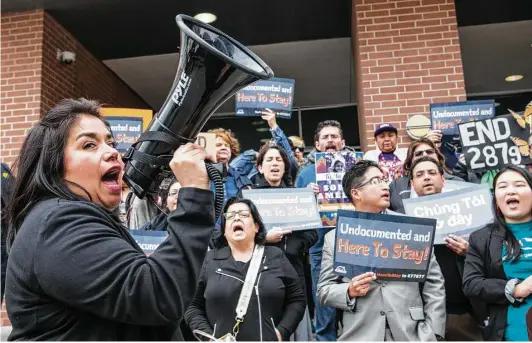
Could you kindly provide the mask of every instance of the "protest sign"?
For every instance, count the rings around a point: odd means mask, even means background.
[[[216,162],[216,134],[214,133],[206,133],[200,132],[197,137],[195,144],[199,145],[200,146],[211,156],[211,160],[212,162]]]
[[[143,122],[142,118],[126,117],[113,117],[111,118],[107,118],[108,123],[110,124],[111,128],[115,141],[118,144],[116,149],[123,154],[132,144],[136,142],[142,133]]]
[[[473,232],[483,227],[487,224],[493,221],[493,215],[491,203],[492,197],[488,185],[480,185],[476,187],[467,188],[445,193],[431,195],[415,198],[403,199],[404,208],[407,215],[418,217],[433,218],[438,220],[436,228],[434,244],[446,244],[444,238],[451,234],[457,235],[465,239]]]
[[[475,101],[455,102],[430,104],[431,126],[433,130],[441,130],[443,135],[458,135],[458,124],[461,123],[490,118],[494,117],[495,113],[495,109],[494,100],[479,100]]]
[[[479,184],[467,182],[450,180],[445,180],[444,186],[441,193],[445,193],[463,189],[470,188],[480,188],[484,186],[483,184]]]
[[[329,215],[323,213],[334,212],[339,209],[355,209],[349,201],[342,188],[342,180],[346,171],[360,159],[363,157],[363,154],[351,152],[335,152],[333,153],[318,153],[315,155],[316,181],[319,187],[319,192],[317,196],[318,206],[322,220],[324,226],[336,226],[336,215]]]
[[[117,150],[123,154],[131,145],[137,141],[140,136],[147,128],[152,118],[153,114],[152,110],[121,108],[102,107],[101,112],[107,122],[110,124],[112,133],[117,144]]]
[[[425,218],[416,218],[404,216],[367,213],[362,212],[339,210],[335,239],[334,266],[334,272],[341,276],[349,278],[368,272],[375,272],[378,280],[408,281],[423,282],[426,278],[432,251],[436,220]]]
[[[146,255],[151,255],[158,247],[168,236],[168,233],[165,231],[156,231],[134,230],[129,230],[129,232],[133,238],[137,243]]]
[[[294,98],[294,89],[295,83],[294,79],[275,78],[258,81],[244,88],[235,94],[236,109],[235,111],[237,116],[261,116],[268,112],[275,112],[278,118],[290,119],[291,117]]]
[[[267,231],[272,230],[293,230],[291,231],[314,229],[322,227],[313,190],[306,188],[279,188],[277,189],[257,189],[253,190],[245,189],[242,192],[243,197],[251,200],[256,206],[262,218]]]
[[[523,118],[516,114],[500,116],[490,119],[459,124],[460,138],[467,167],[470,170],[479,171],[485,171],[504,168],[503,167],[509,165],[524,165],[532,163],[528,146],[528,141],[530,126]]]

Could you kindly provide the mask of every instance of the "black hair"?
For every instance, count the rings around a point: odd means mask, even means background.
[[[444,170],[442,165],[439,161],[434,158],[428,156],[424,156],[414,161],[410,168],[410,172],[409,174],[410,180],[413,180],[414,176],[413,172],[416,166],[420,163],[426,162],[430,162],[436,165],[440,175],[444,175]]]
[[[281,147],[276,145],[265,144],[261,148],[258,154],[257,159],[256,165],[257,167],[262,165],[264,161],[264,157],[269,150],[274,149],[278,151],[283,161],[284,165],[284,173],[282,179],[287,187],[292,187],[293,183],[292,178],[290,173],[291,165],[287,152]]]
[[[366,172],[371,168],[376,168],[381,169],[377,163],[373,161],[367,160],[360,160],[348,169],[344,176],[342,180],[342,184],[343,190],[347,197],[352,202],[351,190],[355,188],[363,182]]]
[[[254,222],[258,225],[259,229],[255,236],[255,244],[264,244],[266,240],[266,230],[261,217],[256,207],[252,201],[248,199],[241,198],[235,197],[230,197],[226,202],[223,209],[223,213],[225,214],[230,206],[234,204],[242,203],[247,205],[253,218]],[[221,234],[214,238],[214,247],[220,248],[228,244],[225,234],[226,218],[222,214],[221,221]]]
[[[161,201],[161,209],[162,207],[164,213],[169,213],[169,211],[167,208],[167,202],[170,190],[170,189],[174,184],[178,183],[178,180],[174,177],[176,176],[172,176],[169,181],[168,186],[164,188],[160,188],[158,195],[160,197]]]
[[[517,262],[521,254],[521,247],[519,242],[511,230],[509,229],[503,216],[497,205],[496,197],[493,195],[492,203],[494,215],[494,220],[492,228],[504,231],[504,243],[506,247],[507,254],[505,261]],[[493,179],[494,193],[496,190],[497,179],[503,174],[510,171],[520,174],[526,181],[529,187],[532,189],[532,174],[525,169],[514,165],[510,165],[500,170]]]
[[[64,156],[65,149],[71,128],[81,114],[93,116],[102,120],[111,131],[109,124],[104,120],[100,113],[100,106],[98,102],[81,98],[79,99],[64,99],[46,113],[32,128],[25,139],[20,151],[19,156],[14,165],[16,171],[14,183],[6,212],[6,217],[8,222],[7,241],[8,247],[10,247],[23,221],[33,207],[42,200],[55,197],[63,199],[78,201],[86,201],[86,199],[76,194],[68,188],[68,184],[73,185],[84,191],[92,202],[90,194],[80,185],[64,180],[65,169]]]
[[[315,131],[314,140],[315,142],[319,141],[319,139],[322,129],[326,127],[334,127],[338,128],[340,132],[340,135],[343,139],[343,133],[340,122],[339,122],[335,120],[326,120],[319,123]]]

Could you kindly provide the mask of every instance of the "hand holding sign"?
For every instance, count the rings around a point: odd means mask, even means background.
[[[372,272],[367,272],[360,275],[355,276],[352,280],[349,285],[348,292],[349,297],[352,298],[358,297],[366,295],[369,289],[370,282],[376,280],[376,275]]]
[[[469,243],[461,237],[452,234],[447,237],[444,238],[445,242],[446,242],[446,246],[458,255],[465,257],[466,256],[469,245]]]
[[[313,190],[314,194],[318,194],[320,191],[319,186],[315,183],[309,183],[307,186],[307,188],[309,188]]]
[[[441,131],[442,130],[431,130],[426,136],[428,139],[437,144],[440,143],[443,135]]]
[[[284,236],[292,233],[292,231],[290,230],[271,230],[267,232],[266,238],[266,242],[269,243],[277,243],[281,241]]]
[[[267,108],[263,111],[261,111],[261,114],[264,114],[260,117],[264,120],[267,121],[268,124],[271,129],[274,129],[278,127],[276,120],[276,112],[273,111],[268,108]]]

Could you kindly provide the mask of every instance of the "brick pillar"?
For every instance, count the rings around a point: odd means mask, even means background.
[[[39,118],[41,103],[41,89],[43,38],[44,14],[41,10],[21,13],[2,14],[1,21],[1,90],[1,119],[0,124],[1,138],[1,161],[11,163],[15,158],[26,134],[31,125]]]
[[[353,0],[352,17],[352,39],[356,66],[358,110],[361,144],[364,151],[374,148],[374,128],[377,123],[386,122],[393,123],[398,128],[400,146],[407,146],[410,140],[406,134],[406,121],[410,115],[421,114],[429,116],[429,103],[464,101],[466,96],[460,47],[454,0]]]
[[[1,14],[1,97],[0,120],[2,161],[11,164],[15,159],[28,130],[39,118],[45,112],[62,99],[84,97],[98,100],[112,107],[123,107],[147,109],[151,108],[115,74],[87,50],[51,16],[42,10]],[[69,65],[62,64],[56,59],[57,49],[76,52],[76,62]]]

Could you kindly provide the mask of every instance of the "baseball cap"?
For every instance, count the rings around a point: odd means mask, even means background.
[[[391,131],[392,132],[398,133],[397,129],[391,124],[387,123],[383,123],[378,125],[377,125],[375,130],[374,132],[374,136],[376,136],[383,132]]]

